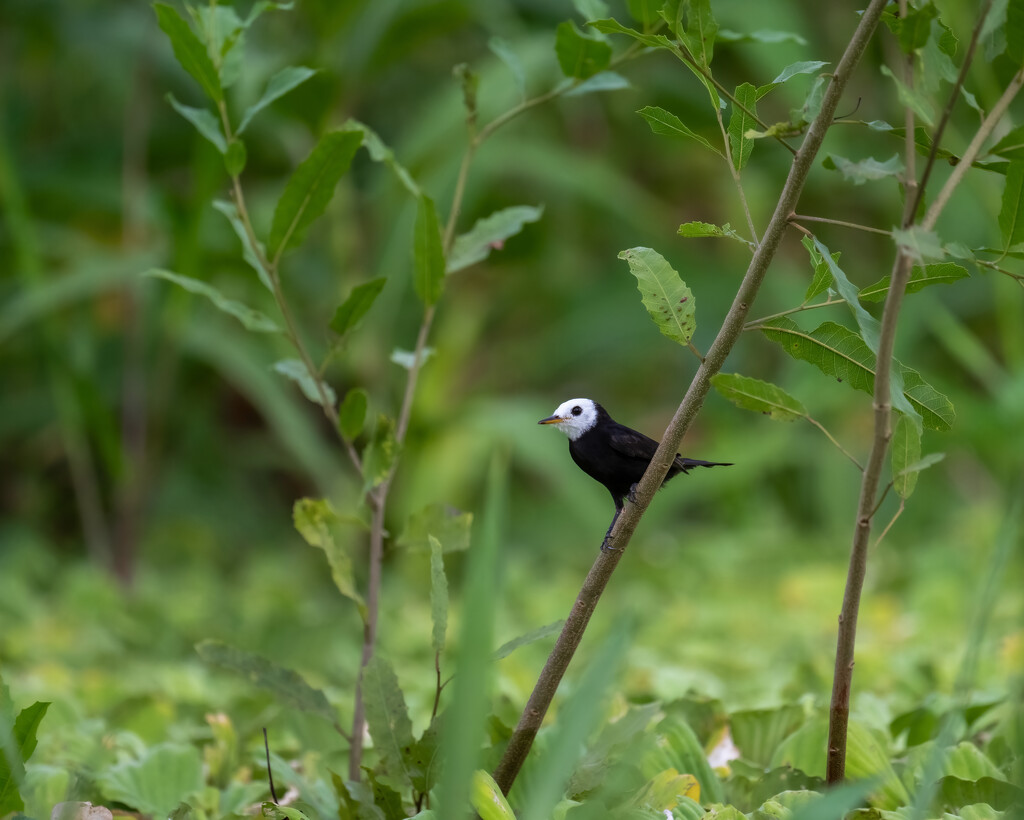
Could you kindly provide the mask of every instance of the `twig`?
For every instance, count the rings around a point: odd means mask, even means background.
[[[901,498],[899,506],[896,512],[879,535],[875,543],[873,548],[877,549],[880,544],[889,532],[898,519],[905,510],[905,499]]]
[[[843,447],[821,423],[809,415],[803,416],[809,422],[820,430],[862,473],[864,468],[856,458]]]
[[[887,236],[891,236],[891,232],[881,229],[841,220],[807,215],[793,214],[790,220],[824,223],[857,230],[879,234]]]
[[[723,140],[724,158],[729,168],[748,226],[754,246],[759,241],[750,210],[743,190],[740,172],[736,166],[732,155],[730,139],[724,124],[721,109],[716,107],[716,117]]]
[[[784,235],[789,216],[794,210],[850,75],[864,52],[887,0],[873,0],[862,16],[824,95],[820,112],[811,125],[795,157],[775,210],[750,263],[727,316],[704,362],[698,369],[636,491],[636,503],[627,506],[613,528],[609,543],[612,549],[600,553],[587,576],[563,629],[529,699],[494,775],[497,785],[507,794],[524,762],[560,682],[580,642],[596,606],[642,516],[668,471],[686,431],[699,411],[710,388],[710,378],[719,371],[742,331],[744,321]]]
[[[265,748],[268,781],[272,799],[275,804],[278,804],[278,800],[274,784],[271,766],[267,729],[263,727],[263,733]]]
[[[806,304],[753,320],[744,324],[743,329],[745,331],[760,329],[767,322],[781,317],[808,310],[840,304],[845,304],[847,300],[840,298],[835,299],[829,299],[823,302],[815,303],[810,305]]]

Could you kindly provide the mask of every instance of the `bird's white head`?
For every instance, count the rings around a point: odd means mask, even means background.
[[[585,398],[575,398],[564,402],[556,409],[552,415],[537,422],[541,424],[556,424],[561,431],[571,440],[575,440],[594,427],[598,419],[598,405],[592,400]]]

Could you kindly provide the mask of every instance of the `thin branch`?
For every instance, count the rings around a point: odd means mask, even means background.
[[[824,426],[810,415],[803,416],[809,422],[820,430],[862,473],[865,469],[858,460],[840,444]]]
[[[748,226],[754,247],[759,242],[749,207],[743,190],[740,173],[733,159],[730,140],[723,119],[721,109],[716,107],[716,118],[722,136],[724,149],[724,158],[729,168]]]
[[[823,302],[808,305],[806,304],[753,320],[744,324],[743,329],[745,331],[760,329],[767,322],[781,317],[808,310],[840,304],[845,304],[847,300],[840,298],[835,299],[829,299]]]
[[[710,389],[710,379],[719,371],[742,331],[744,321],[785,233],[789,215],[793,212],[850,76],[864,52],[881,16],[887,0],[872,0],[862,16],[823,97],[821,110],[810,126],[801,147],[797,152],[775,210],[750,263],[727,316],[705,360],[698,369],[636,491],[636,503],[627,506],[616,522],[609,540],[610,549],[599,554],[585,581],[494,774],[498,786],[507,794],[524,762],[560,682],[581,640],[598,602],[641,518],[661,484],[678,451],[682,438],[699,411]]]
[[[830,224],[838,226],[887,236],[891,236],[891,232],[886,230],[863,225],[856,223],[828,218],[797,214],[793,214],[790,219],[796,221],[814,222]]]
[[[905,499],[901,498],[899,506],[896,512],[879,535],[874,544],[873,549],[877,549],[880,544],[894,525],[905,509]]]

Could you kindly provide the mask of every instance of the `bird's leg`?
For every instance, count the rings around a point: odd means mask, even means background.
[[[630,503],[635,504],[637,501],[636,497],[636,493],[638,486],[638,482],[631,485],[629,492],[626,497],[630,502]]]
[[[618,518],[623,510],[621,503],[617,503],[615,513],[603,540],[601,547],[600,546],[601,551],[616,551],[619,549],[608,546],[612,531]]]

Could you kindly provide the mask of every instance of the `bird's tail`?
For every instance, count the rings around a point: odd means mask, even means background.
[[[692,467],[697,467],[733,466],[733,463],[712,462],[708,461],[694,459],[677,456],[674,463],[682,472],[687,473]]]

